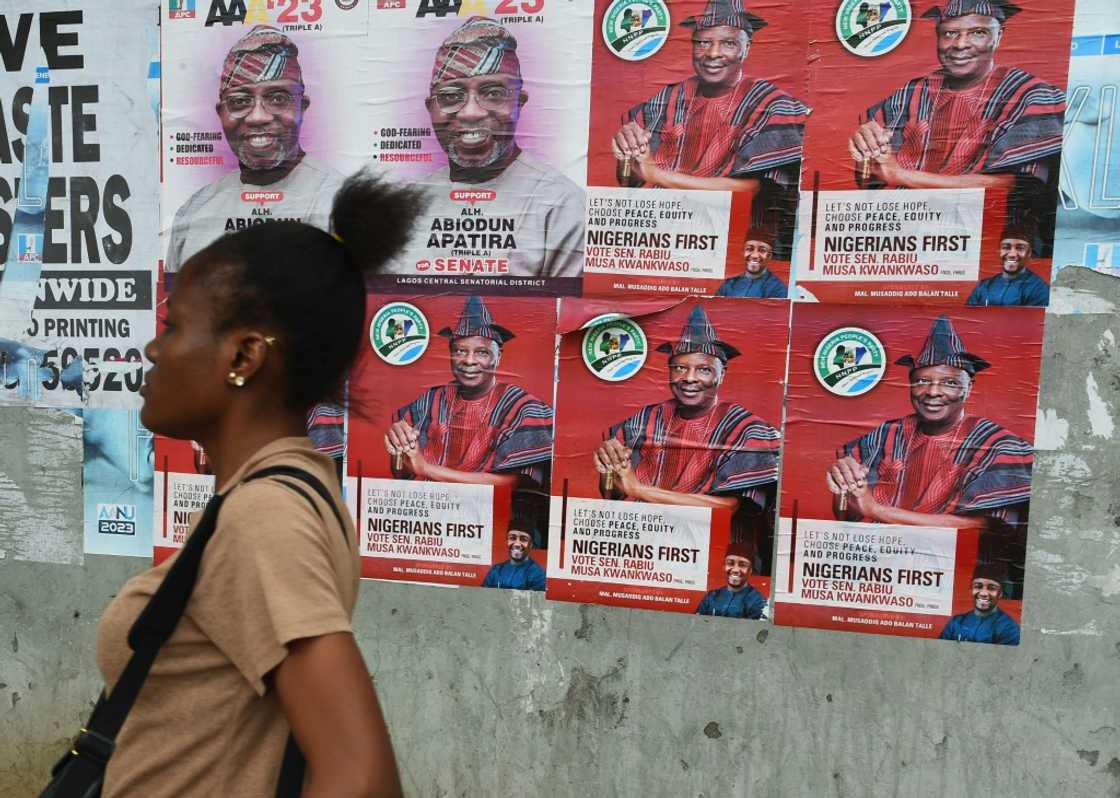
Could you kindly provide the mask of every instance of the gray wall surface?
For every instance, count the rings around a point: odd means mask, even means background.
[[[1114,425],[1120,420],[1120,280],[1069,267],[1058,275],[1046,324],[1022,646],[1014,648],[782,628],[711,618],[547,602],[537,594],[364,582],[356,619],[357,634],[385,707],[409,796],[696,796],[1087,796],[1120,796],[1120,450]],[[49,565],[20,561],[10,552],[0,560],[0,796],[35,796],[49,766],[88,711],[98,687],[92,648],[97,617],[124,579],[145,566],[140,560],[87,556],[84,565]],[[0,408],[0,496],[22,498],[0,502],[0,529],[10,529],[31,510],[81,538],[80,470],[57,441],[70,435],[71,415],[44,410]]]

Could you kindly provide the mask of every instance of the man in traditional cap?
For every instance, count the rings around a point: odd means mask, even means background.
[[[777,209],[783,217],[783,231],[796,204],[796,190],[799,177],[804,125],[810,109],[802,102],[765,80],[746,77],[742,68],[755,34],[768,23],[745,9],[742,0],[709,0],[702,15],[685,18],[681,25],[692,30],[692,65],[695,75],[679,83],[667,85],[653,97],[628,111],[612,140],[612,151],[618,163],[617,175],[620,185],[688,189],[746,191],[755,195],[754,203]]]
[[[1021,226],[1007,226],[1001,235],[999,252],[1002,263],[1002,272],[986,279],[977,284],[967,300],[967,305],[1000,306],[1046,306],[1049,302],[1049,285],[1036,274],[1028,268],[1032,248],[1030,231]]]
[[[164,271],[177,273],[189,258],[226,232],[269,221],[298,220],[327,230],[333,197],[341,183],[341,175],[303,152],[299,139],[303,116],[310,104],[303,81],[296,44],[278,29],[260,24],[235,43],[223,61],[215,107],[227,142],[240,167],[197,191],[175,212]]]
[[[429,388],[414,401],[394,413],[394,421],[384,439],[396,477],[447,482],[529,487],[547,485],[552,443],[553,408],[518,386],[497,381],[497,372],[504,344],[515,336],[511,331],[495,323],[481,296],[468,297],[455,329],[445,328],[438,334],[448,338],[452,383]]]
[[[630,417],[610,427],[603,443],[594,451],[594,465],[601,476],[599,489],[605,498],[724,509],[756,516],[771,503],[778,478],[779,431],[738,403],[719,399],[727,362],[740,354],[739,350],[719,338],[702,306],[695,304],[676,343],[662,343],[657,350],[668,354],[670,400],[646,406]],[[744,537],[745,518],[733,519],[732,537],[737,542]]]
[[[1053,210],[1056,195],[1045,201],[1032,196],[1048,186],[1056,190],[1065,100],[1063,89],[1049,85],[1019,68],[996,65],[996,51],[1001,42],[1007,20],[1022,9],[1006,0],[948,0],[943,7],[935,6],[921,16],[935,22],[939,70],[913,80],[867,111],[867,119],[849,138],[849,151],[856,164],[857,183],[869,188],[1018,188],[1016,202]]]
[[[507,561],[493,565],[484,578],[482,587],[543,591],[546,586],[546,575],[544,569],[529,556],[533,546],[532,524],[526,517],[515,517],[510,521],[507,536],[507,547],[510,555]]]
[[[718,296],[750,298],[787,298],[788,289],[784,282],[767,268],[773,254],[774,238],[773,231],[754,226],[747,234],[743,252],[746,270],[741,274],[724,281],[716,292]]]
[[[1007,577],[1006,568],[997,563],[977,565],[973,573],[970,590],[974,606],[973,610],[952,617],[943,629],[939,637],[944,640],[1010,645],[1018,645],[1020,641],[1020,628],[1016,621],[997,606],[1003,594],[1003,584]]]
[[[874,430],[844,445],[826,474],[826,483],[833,496],[834,514],[838,519],[934,527],[1002,529],[1025,526],[1029,504],[1033,450],[1031,444],[990,420],[967,414],[965,404],[972,390],[975,375],[991,364],[966,351],[947,316],[937,318],[917,359],[908,354],[895,362],[909,368],[910,398],[914,414],[884,422]]]
[[[428,224],[419,225],[414,242],[392,268],[398,273],[429,274],[436,272],[471,273],[459,263],[473,255],[504,264],[496,273],[543,278],[581,278],[583,265],[584,191],[549,165],[522,151],[515,135],[522,107],[530,100],[522,79],[516,39],[495,20],[473,16],[443,42],[436,53],[427,105],[435,134],[448,159],[448,166],[425,177],[421,183],[429,188]],[[483,202],[472,202],[477,215],[469,217],[470,227],[460,228],[465,201],[452,199],[449,189],[488,190],[493,194]],[[574,281],[569,292],[579,292],[579,283]]]
[[[754,554],[753,548],[748,542],[730,544],[725,551],[724,566],[726,577],[726,586],[707,592],[696,610],[696,614],[749,619],[755,620],[768,619],[768,607],[767,598],[747,582],[751,574]]]

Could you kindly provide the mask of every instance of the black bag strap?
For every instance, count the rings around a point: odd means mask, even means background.
[[[215,494],[209,500],[197,525],[158,588],[129,631],[128,642],[134,652],[110,694],[102,694],[87,723],[74,743],[75,752],[101,762],[101,768],[112,753],[116,738],[139,694],[162,645],[169,639],[185,610],[196,583],[204,551],[216,528],[217,517],[227,494]],[[309,485],[331,508],[348,543],[345,524],[333,498],[321,481],[303,469],[289,466],[274,466],[261,469],[244,478],[243,482],[274,476],[290,477]],[[276,796],[297,796],[302,786],[305,761],[293,737],[289,734]],[[309,495],[295,484],[279,480],[304,497],[321,517],[318,508]]]

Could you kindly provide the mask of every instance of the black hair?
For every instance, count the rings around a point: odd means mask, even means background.
[[[319,402],[340,400],[346,373],[358,354],[366,315],[366,276],[377,273],[404,248],[426,203],[418,190],[394,185],[362,171],[346,179],[334,198],[331,219],[333,234],[295,220],[258,225],[223,236],[195,256],[206,265],[207,283],[220,288],[215,322],[219,331],[242,326],[266,325],[276,330],[276,347],[285,360],[287,403],[295,409],[306,409]]]

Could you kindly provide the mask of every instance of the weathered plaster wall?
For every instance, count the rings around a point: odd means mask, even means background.
[[[1023,644],[1016,649],[800,630],[639,611],[549,603],[541,595],[365,583],[355,623],[393,730],[407,791],[410,796],[722,796],[1120,796],[1120,450],[1115,425],[1120,422],[1120,281],[1076,268],[1060,272],[1046,328]],[[22,562],[0,559],[0,796],[33,796],[47,767],[86,713],[97,688],[92,649],[96,618],[115,590],[142,562],[91,556],[80,566]],[[7,529],[29,508],[62,521],[72,535],[80,530],[80,476],[73,466],[50,470],[51,452],[70,419],[47,411],[0,409],[0,492],[0,529]]]

